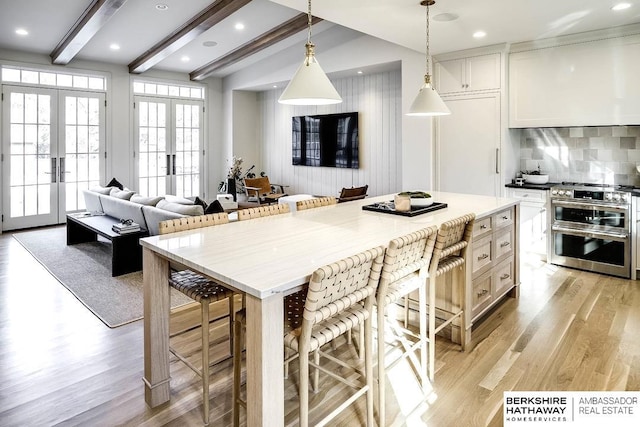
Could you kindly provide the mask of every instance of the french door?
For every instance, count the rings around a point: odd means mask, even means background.
[[[84,209],[82,190],[98,184],[104,175],[105,117],[105,95],[100,93],[15,86],[2,86],[4,95],[2,136],[3,170],[3,229],[7,230],[64,223],[66,213]]]
[[[139,193],[149,196],[158,196],[173,194],[184,197],[203,195],[203,178],[201,168],[203,157],[203,135],[201,128],[203,121],[203,102],[136,96],[135,101],[135,123],[137,146],[137,164],[136,173]]]

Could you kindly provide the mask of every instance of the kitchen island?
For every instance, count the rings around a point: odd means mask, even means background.
[[[443,310],[449,305],[463,305],[465,309],[463,324],[458,325],[458,333],[465,333],[470,342],[472,323],[507,293],[517,297],[518,276],[517,231],[518,201],[511,199],[437,192],[431,192],[435,201],[448,204],[447,208],[413,217],[407,217],[363,210],[362,205],[393,200],[393,194],[330,206],[141,239],[143,250],[144,294],[144,366],[145,400],[149,406],[155,407],[169,400],[170,388],[168,337],[169,317],[169,261],[175,261],[225,284],[236,291],[246,293],[247,328],[246,339],[247,374],[247,424],[253,426],[279,426],[283,424],[284,411],[283,354],[283,296],[300,288],[307,282],[315,269],[340,259],[379,245],[386,246],[391,239],[472,212],[477,215],[472,255],[465,272],[467,279],[466,295],[443,297]]]

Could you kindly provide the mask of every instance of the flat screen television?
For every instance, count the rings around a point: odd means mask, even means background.
[[[358,169],[359,162],[358,113],[353,112],[332,114],[299,116],[292,117],[292,165],[317,166]]]

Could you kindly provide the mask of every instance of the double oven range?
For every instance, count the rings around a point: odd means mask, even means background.
[[[550,208],[551,252],[550,263],[622,277],[631,278],[631,187],[619,186],[606,186],[599,184],[569,183],[564,182],[550,189],[551,210]]]

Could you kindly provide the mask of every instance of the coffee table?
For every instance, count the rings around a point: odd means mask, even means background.
[[[142,270],[142,249],[138,242],[141,237],[147,237],[149,234],[147,229],[141,227],[140,231],[124,234],[120,234],[112,230],[113,225],[120,222],[120,220],[106,215],[92,215],[88,213],[82,213],[78,214],[67,214],[67,245],[73,245],[79,243],[97,241],[98,235],[104,237],[112,243],[112,276],[117,276]]]

